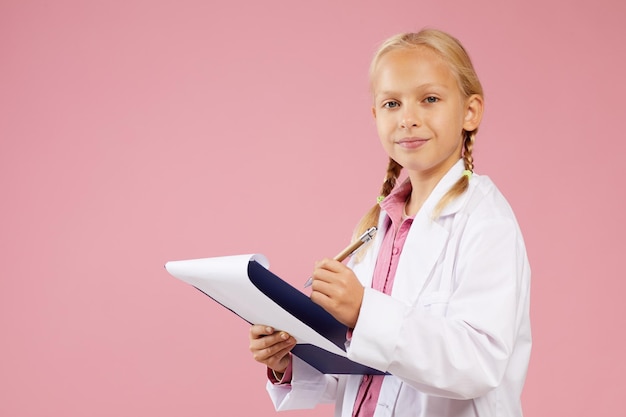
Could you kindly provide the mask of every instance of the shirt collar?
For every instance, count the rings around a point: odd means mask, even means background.
[[[389,196],[382,200],[380,204],[382,210],[386,212],[394,225],[398,225],[401,223],[404,212],[405,204],[412,190],[412,186],[408,178],[392,191]]]

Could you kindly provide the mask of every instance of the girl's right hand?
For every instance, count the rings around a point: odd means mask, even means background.
[[[265,365],[276,372],[283,373],[287,368],[291,359],[289,353],[296,344],[296,340],[285,332],[276,330],[269,326],[261,325],[251,325],[249,336],[250,340],[249,348],[253,355],[253,357],[256,361]]]

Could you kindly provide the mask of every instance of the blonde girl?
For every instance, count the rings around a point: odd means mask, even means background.
[[[522,417],[521,395],[530,356],[531,342],[529,311],[530,270],[522,235],[509,204],[488,177],[475,174],[472,150],[483,112],[483,90],[467,53],[458,40],[443,31],[429,29],[397,35],[384,42],[372,61],[370,72],[373,114],[381,142],[390,159],[378,203],[361,219],[355,235],[375,224],[380,231],[366,252],[346,265],[328,258],[315,263],[311,298],[350,329],[346,336],[347,355],[352,360],[388,373],[384,376],[323,375],[290,353],[296,341],[288,334],[259,324],[250,328],[250,348],[256,360],[268,366],[268,390],[277,410],[312,407],[321,402],[336,402],[336,416]],[[400,185],[396,183],[403,169],[407,178]]]

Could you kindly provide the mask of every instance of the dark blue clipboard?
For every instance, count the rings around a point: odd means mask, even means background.
[[[312,302],[310,298],[273,273],[256,261],[250,260],[248,266],[248,276],[252,284],[260,291],[290,314],[330,341],[344,351],[348,328],[318,305]],[[301,343],[296,345],[292,350],[293,354],[321,372],[327,374],[356,374],[382,375],[386,373],[355,362],[349,359],[325,350],[314,345]],[[198,288],[202,292],[224,307],[228,308]]]

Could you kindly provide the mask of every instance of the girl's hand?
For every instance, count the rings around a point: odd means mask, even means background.
[[[277,331],[271,327],[263,325],[251,325],[249,336],[250,342],[249,348],[253,355],[253,357],[256,361],[265,365],[276,372],[283,373],[287,368],[291,360],[289,353],[296,344],[296,340],[285,332],[281,331]]]
[[[332,259],[325,259],[316,263],[313,275],[312,292],[310,297],[312,301],[319,305],[327,311],[343,324],[351,328],[355,327],[358,317],[364,294],[364,288],[352,270],[340,262]]]

